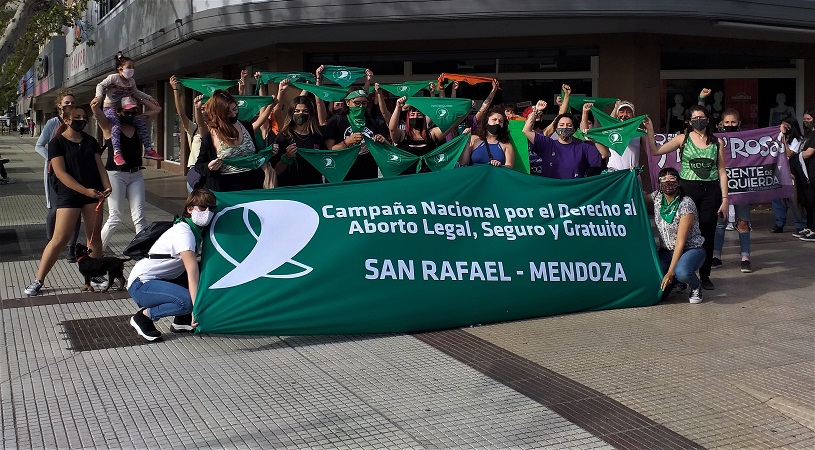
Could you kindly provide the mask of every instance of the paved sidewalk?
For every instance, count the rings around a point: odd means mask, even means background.
[[[20,298],[34,273],[44,244],[43,160],[33,151],[34,139],[0,135],[0,154],[12,161],[6,167],[15,184],[0,186],[0,315],[3,350],[0,359],[0,440],[3,448],[635,448],[815,448],[815,278],[811,269],[815,246],[784,235],[769,234],[773,219],[770,211],[754,211],[753,274],[739,273],[737,233],[727,232],[723,267],[713,272],[716,291],[704,291],[705,303],[692,306],[679,294],[654,307],[584,313],[412,335],[265,337],[172,335],[162,321],[163,343],[143,344],[127,323],[135,308],[127,293],[78,294],[82,280],[75,267],[62,259],[48,277],[43,296]],[[164,219],[179,211],[185,197],[183,177],[148,168],[148,221]],[[111,252],[120,252],[135,232],[130,223],[113,238]]]

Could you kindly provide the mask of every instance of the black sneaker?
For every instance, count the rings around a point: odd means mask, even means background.
[[[710,279],[711,278],[702,278],[701,283],[701,288],[707,290],[713,290],[716,288]]]
[[[191,325],[192,321],[192,314],[187,314],[185,315],[175,316],[173,323],[170,326],[170,330],[175,333],[188,333],[194,331],[194,327]]]
[[[743,260],[740,265],[740,269],[742,273],[751,273],[752,271],[751,264],[749,260]]]
[[[783,233],[783,227],[778,225],[776,225],[769,231],[772,233]]]
[[[76,263],[77,261],[75,247],[69,246],[67,248],[67,254],[66,259],[68,263]]]
[[[711,268],[718,268],[722,266],[722,262],[720,258],[713,257],[712,259]]]
[[[135,314],[131,317],[130,323],[140,336],[149,341],[154,341],[161,338],[161,334],[155,326],[152,320],[143,314],[143,313],[146,308],[142,308]]]

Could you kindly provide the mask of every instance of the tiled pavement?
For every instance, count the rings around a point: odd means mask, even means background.
[[[753,238],[754,274],[739,273],[736,235],[727,233],[725,266],[714,273],[717,290],[705,292],[705,303],[693,306],[679,296],[653,307],[576,314],[415,335],[260,337],[165,335],[165,341],[142,346],[126,323],[134,308],[126,293],[77,294],[80,278],[73,266],[61,260],[49,276],[44,297],[19,299],[36,268],[43,237],[42,159],[33,151],[34,139],[0,135],[0,155],[13,161],[5,167],[16,184],[0,186],[0,311],[3,351],[0,355],[0,439],[4,448],[639,448],[815,448],[815,279],[811,271],[815,245],[767,232],[773,220],[767,211],[756,211]],[[148,220],[168,218],[184,197],[183,179],[164,171],[148,169]],[[133,234],[132,224],[113,238],[112,252],[120,252]]]

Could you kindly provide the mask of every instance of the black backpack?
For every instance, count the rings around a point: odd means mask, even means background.
[[[162,234],[168,230],[174,225],[174,221],[157,221],[152,223],[138,233],[123,251],[123,255],[131,258],[134,260],[139,260],[144,258],[155,259],[169,259],[173,257],[168,254],[150,254],[149,250]]]

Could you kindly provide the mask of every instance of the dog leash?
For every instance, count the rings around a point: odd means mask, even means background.
[[[87,245],[89,249],[91,248],[94,236],[96,231],[98,220],[99,215],[102,209],[102,206],[105,200],[110,194],[110,191],[101,197],[100,197],[95,208],[94,227],[93,225],[92,233],[89,239]]]

